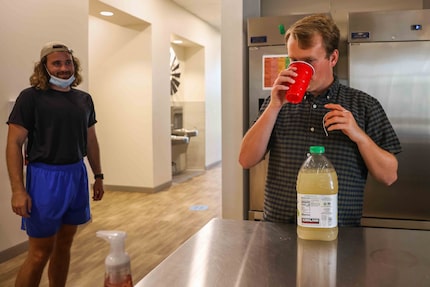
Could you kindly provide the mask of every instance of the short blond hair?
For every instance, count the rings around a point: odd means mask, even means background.
[[[327,58],[339,47],[340,35],[339,29],[332,19],[332,18],[324,14],[314,14],[303,18],[294,23],[287,31],[285,35],[285,43],[287,43],[289,38],[292,37],[297,40],[300,48],[304,49],[308,49],[314,45],[314,35],[321,35],[326,53]]]

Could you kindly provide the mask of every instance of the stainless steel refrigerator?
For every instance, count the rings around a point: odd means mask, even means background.
[[[407,11],[372,12],[359,12],[349,13],[348,25],[349,67],[349,86],[362,90],[377,98],[384,108],[400,140],[403,150],[397,157],[399,162],[398,181],[389,188],[377,183],[370,175],[366,184],[362,225],[370,226],[419,229],[430,230],[430,10],[409,10]]]

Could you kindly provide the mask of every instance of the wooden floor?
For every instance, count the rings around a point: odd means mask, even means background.
[[[134,192],[106,192],[103,201],[92,203],[92,212],[93,220],[90,224],[80,227],[72,248],[72,257],[67,286],[72,287],[102,286],[104,273],[104,260],[109,250],[109,244],[96,236],[95,232],[99,230],[122,230],[127,232],[126,249],[131,258],[133,282],[137,283],[141,279],[164,259],[214,217],[221,217],[221,167],[220,165],[203,172],[191,174],[186,173],[175,177],[172,185],[169,189],[153,194],[149,194]],[[23,254],[0,264],[0,286],[5,287],[13,286],[16,274],[26,255]],[[48,286],[46,269],[40,287]]]

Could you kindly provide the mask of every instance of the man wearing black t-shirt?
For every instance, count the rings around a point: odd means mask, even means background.
[[[99,147],[95,130],[96,117],[92,97],[87,93],[73,88],[81,83],[80,66],[79,61],[65,44],[58,42],[49,42],[41,49],[40,62],[36,63],[30,82],[31,86],[21,92],[9,117],[7,124],[9,125],[6,151],[6,158],[12,192],[12,211],[22,217],[22,229],[26,231],[29,238],[29,246],[28,255],[18,273],[15,286],[38,286],[45,267],[49,259],[49,273],[50,286],[65,286],[70,262],[70,250],[78,225],[88,222],[91,218],[89,201],[88,178],[84,158],[87,157],[95,177],[93,188],[93,200],[101,200],[104,193]],[[27,163],[25,185],[23,173],[24,162]],[[24,146],[24,157],[22,152]]]

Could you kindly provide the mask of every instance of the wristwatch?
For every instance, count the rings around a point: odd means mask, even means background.
[[[103,181],[104,177],[103,173],[98,173],[100,174],[95,174],[94,177],[95,181],[97,179],[102,179]]]

